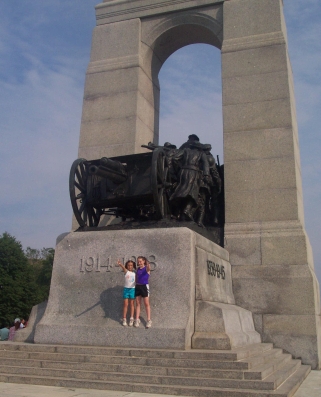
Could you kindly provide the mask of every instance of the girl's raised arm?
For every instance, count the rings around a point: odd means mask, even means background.
[[[150,262],[146,260],[146,270],[149,274],[151,270]]]
[[[125,267],[120,261],[118,258],[117,264],[120,268],[121,267],[125,274],[126,272],[127,274],[127,270],[128,271]]]

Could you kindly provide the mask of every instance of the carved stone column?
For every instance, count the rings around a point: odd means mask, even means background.
[[[79,150],[79,156],[88,159],[98,158],[104,156],[110,157],[141,152],[141,145],[153,140],[155,122],[158,127],[158,110],[154,111],[154,100],[153,91],[150,91],[150,79],[142,69],[140,60],[141,34],[141,22],[139,18],[129,20],[100,25],[94,29],[90,62],[87,70],[82,117]]]
[[[237,304],[253,312],[257,328],[266,342],[270,341],[317,368],[320,364],[320,337],[321,327],[318,283],[313,270],[313,259],[310,244],[304,228],[304,220],[298,136],[291,66],[288,55],[286,29],[284,20],[282,0],[230,0],[224,2],[224,38],[222,50],[225,184],[226,226],[225,230],[226,248],[230,254],[234,291]]]

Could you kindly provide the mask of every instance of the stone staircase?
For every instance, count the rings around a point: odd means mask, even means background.
[[[288,354],[284,354],[281,349],[273,348],[272,344],[257,344],[229,351],[179,350],[163,350],[124,348],[115,348],[61,345],[47,345],[20,343],[0,342],[0,381],[4,382],[33,384],[53,386],[125,391],[140,393],[170,394],[183,396],[226,397],[259,397],[280,396],[289,397],[293,395],[310,371],[310,366],[301,365],[300,360],[295,360]]]

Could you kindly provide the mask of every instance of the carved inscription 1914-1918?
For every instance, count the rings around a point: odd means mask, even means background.
[[[103,272],[118,272],[119,268],[116,264],[116,260],[107,254],[97,254],[84,257],[80,258],[80,273]],[[207,268],[207,272],[209,276],[213,276],[225,280],[225,270],[223,265],[220,265],[210,260],[206,260]],[[150,263],[151,267],[151,271],[156,270],[157,266],[156,256],[151,254],[146,257]],[[136,261],[136,256],[131,256],[129,257],[124,257],[120,258],[121,262],[124,263],[128,260]]]
[[[114,259],[111,255],[105,254],[97,254],[84,257],[80,258],[80,273],[101,272],[119,272],[120,268],[116,264],[118,259],[123,263],[130,259],[136,262],[136,257],[134,256],[118,258]],[[156,256],[151,254],[146,257],[150,263],[151,267],[151,271],[153,271],[157,268]]]

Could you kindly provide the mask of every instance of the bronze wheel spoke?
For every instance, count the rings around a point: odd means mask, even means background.
[[[84,187],[80,185],[80,184],[75,181],[74,184],[83,194],[85,191]]]
[[[78,183],[83,186],[83,190],[84,189],[84,185],[83,181],[82,176],[81,176],[79,171],[78,168],[75,170],[76,177],[77,175]]]
[[[90,226],[98,226],[101,212],[92,207],[91,202],[92,197],[90,193],[91,191],[92,180],[88,178],[87,171],[87,161],[81,158],[76,160],[75,160],[70,170],[69,183],[70,198],[74,214],[78,222],[81,227]]]
[[[80,215],[86,208],[86,199],[84,199],[79,209]]]

